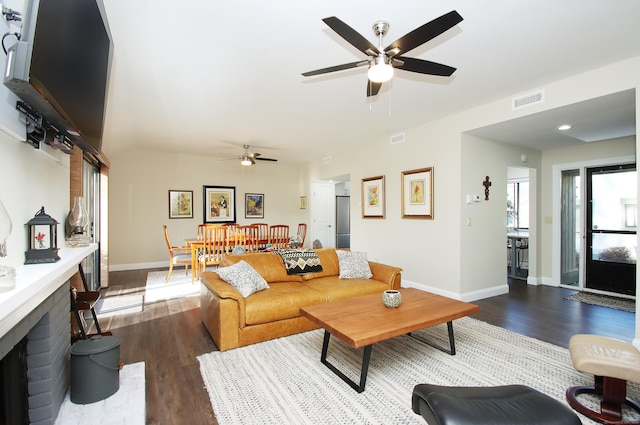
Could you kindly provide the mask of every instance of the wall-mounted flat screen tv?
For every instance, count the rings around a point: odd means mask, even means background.
[[[100,155],[108,85],[113,47],[111,36],[102,0],[26,0],[21,39],[8,50],[4,84],[8,87],[51,126],[84,150],[95,155]]]

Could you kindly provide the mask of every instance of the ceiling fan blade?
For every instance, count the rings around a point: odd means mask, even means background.
[[[367,97],[373,96],[377,95],[382,85],[382,83],[378,83],[368,80],[367,83]]]
[[[378,55],[379,52],[378,48],[356,31],[348,25],[336,17],[327,17],[322,20],[339,35],[348,42],[364,54],[371,55],[366,51],[369,50]]]
[[[451,76],[456,70],[456,68],[433,62],[420,59],[400,56],[396,58],[403,62],[402,64],[394,65],[395,68],[418,73],[439,76]]]
[[[443,33],[463,20],[460,14],[454,10],[431,21],[414,30],[390,44],[389,46],[385,48],[385,52],[388,52],[393,49],[399,49],[399,53],[405,53],[421,45]]]
[[[253,158],[256,160],[263,161],[277,162],[279,160],[271,158],[258,157]]]
[[[303,73],[301,74],[306,77],[328,73],[338,71],[354,68],[368,63],[367,61],[360,61],[334,66],[320,69]]]

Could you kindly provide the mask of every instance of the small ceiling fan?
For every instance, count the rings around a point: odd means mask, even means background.
[[[261,157],[261,153],[253,152],[249,152],[250,145],[243,145],[244,153],[239,156],[232,156],[228,159],[240,159],[241,165],[246,166],[250,166],[256,164],[256,160],[261,161],[277,162],[277,159]]]
[[[388,30],[390,24],[385,21],[378,21],[374,23],[372,28],[379,41],[378,48],[348,25],[336,17],[330,17],[323,19],[326,24],[344,39],[369,57],[365,60],[339,65],[302,73],[305,77],[318,75],[368,65],[367,96],[374,96],[378,94],[383,82],[389,81],[393,76],[394,68],[424,74],[442,76],[450,76],[455,72],[456,68],[433,62],[420,59],[407,57],[402,55],[436,37],[458,24],[464,19],[454,10],[427,23],[405,35],[384,48],[382,41]]]

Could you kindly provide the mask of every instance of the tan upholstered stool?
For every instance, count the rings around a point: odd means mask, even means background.
[[[640,405],[634,401],[626,398],[626,381],[640,383],[640,351],[628,342],[601,336],[580,334],[572,337],[569,343],[570,354],[573,365],[578,371],[593,374],[595,381],[594,386],[578,386],[567,389],[566,398],[569,405],[577,411],[594,420],[601,423],[621,423],[622,415],[621,407],[625,404],[640,413]],[[601,397],[600,412],[590,409],[577,400],[576,396],[585,393],[595,394]],[[640,421],[634,421],[629,423],[640,423]]]

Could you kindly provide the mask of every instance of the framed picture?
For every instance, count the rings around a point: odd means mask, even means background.
[[[169,199],[169,219],[184,218],[193,218],[193,191],[170,190],[168,191]]]
[[[385,180],[384,175],[362,179],[362,192],[361,190],[362,198],[362,218],[385,218],[385,189],[384,184]]]
[[[245,193],[245,218],[264,218],[264,194]]]
[[[235,187],[227,186],[203,186],[203,223],[232,223],[236,222],[235,191]]]
[[[306,209],[307,207],[307,200],[306,196],[300,196],[299,201],[299,209]]]
[[[433,219],[433,167],[419,169],[401,172],[402,194],[402,218]]]

